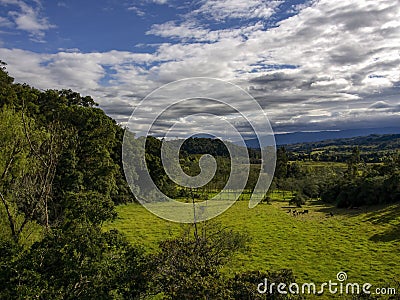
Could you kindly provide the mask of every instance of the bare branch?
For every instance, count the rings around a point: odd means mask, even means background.
[[[30,136],[28,132],[26,123],[25,119],[24,108],[25,110],[24,104],[24,100],[23,102],[22,115],[22,119],[24,131],[24,133],[27,139],[31,150],[38,159],[42,162],[45,167],[48,167],[46,162],[37,151],[33,146],[32,142],[30,138]]]
[[[10,209],[7,202],[4,197],[2,193],[0,191],[0,197],[5,208],[7,213],[8,218],[11,231],[12,236],[15,241],[17,242],[18,240],[18,236],[16,233],[15,226],[15,222],[10,211]]]

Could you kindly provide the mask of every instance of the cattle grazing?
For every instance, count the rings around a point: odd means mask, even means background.
[[[333,212],[329,212],[326,216],[327,217],[333,217],[334,216]]]

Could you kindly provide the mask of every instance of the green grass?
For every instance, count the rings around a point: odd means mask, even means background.
[[[273,190],[269,195],[271,200],[274,201],[286,202],[286,203],[291,199],[292,199],[294,195],[293,194],[291,191],[277,190]]]
[[[320,283],[336,279],[336,274],[340,271],[346,271],[350,282],[368,282],[377,286],[400,279],[400,204],[359,209],[355,210],[338,209],[315,202],[303,207],[311,212],[307,215],[294,216],[281,207],[284,203],[275,202],[271,205],[261,204],[250,210],[247,201],[238,201],[235,205],[218,217],[216,221],[241,232],[247,233],[252,239],[247,252],[237,254],[223,271],[232,274],[246,270],[275,270],[288,267],[293,270],[299,282],[310,282]],[[105,229],[116,228],[124,232],[132,243],[142,245],[149,251],[155,251],[159,241],[178,235],[183,230],[182,225],[165,221],[153,215],[137,203],[117,207],[119,217],[116,221],[105,225]],[[327,216],[328,212],[333,212],[333,217]]]

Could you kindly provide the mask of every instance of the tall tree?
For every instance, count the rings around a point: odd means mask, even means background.
[[[277,153],[275,173],[275,177],[279,179],[285,178],[287,177],[288,167],[288,160],[287,153],[285,147],[281,147],[277,149]]]

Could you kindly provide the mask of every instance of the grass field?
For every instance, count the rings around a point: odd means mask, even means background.
[[[248,209],[248,201],[238,201],[227,211],[215,219],[215,221],[241,232],[247,233],[252,239],[249,249],[243,253],[238,253],[223,271],[233,275],[236,272],[247,270],[275,270],[283,268],[292,268],[298,281],[319,283],[336,280],[336,274],[340,271],[346,272],[350,282],[368,282],[376,286],[400,280],[400,204],[348,210],[335,208],[316,202],[310,203],[302,209],[309,209],[309,214],[294,216],[281,207],[287,203],[274,202],[270,205],[261,204],[252,209]],[[159,241],[178,235],[183,230],[182,225],[165,221],[153,215],[138,204],[130,204],[117,207],[119,218],[113,222],[105,225],[106,229],[116,228],[125,233],[132,243],[143,245],[147,251],[155,251]],[[328,215],[333,212],[333,217]]]
[[[347,169],[347,164],[342,162],[334,162],[316,161],[301,161],[300,164],[302,167],[319,168],[328,168],[326,167],[342,169],[344,170]]]

